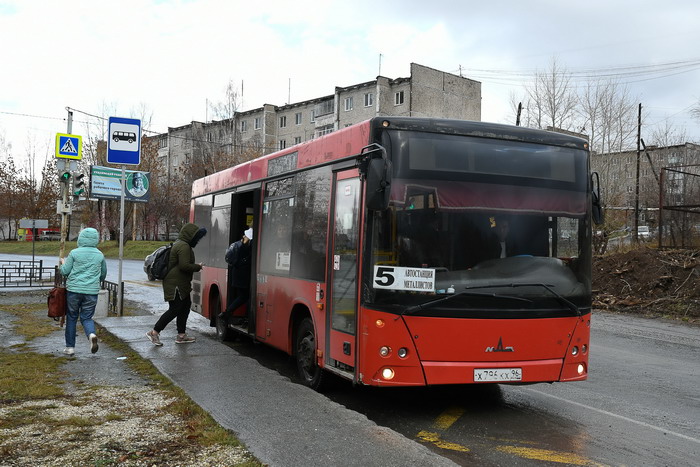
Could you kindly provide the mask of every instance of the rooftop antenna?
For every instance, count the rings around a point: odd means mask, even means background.
[[[379,57],[379,65],[378,76],[381,76],[381,65],[382,59],[382,55],[380,52]]]

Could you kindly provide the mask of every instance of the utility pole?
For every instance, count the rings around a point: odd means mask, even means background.
[[[65,243],[69,233],[68,231],[70,207],[69,200],[71,196],[70,189],[70,183],[67,179],[64,183],[61,184],[61,195],[62,199],[61,208],[61,236],[59,254],[59,264],[65,255]],[[57,168],[60,176],[62,174],[70,173],[70,163],[68,159],[63,159],[62,162],[57,162]],[[67,109],[68,113],[67,126],[67,134],[72,134],[72,124],[73,114],[71,110]]]
[[[635,242],[638,242],[639,213],[640,170],[641,150],[641,115],[642,105],[640,102],[638,110],[638,120],[637,143],[636,166],[636,180],[635,203],[635,208],[634,212],[635,216],[634,229],[634,237]]]

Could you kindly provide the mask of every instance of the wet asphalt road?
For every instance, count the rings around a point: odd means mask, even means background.
[[[482,465],[487,466],[522,465],[700,466],[700,327],[614,314],[596,313],[593,318],[590,366],[591,374],[586,382],[511,386],[506,385],[395,389],[354,387],[339,381],[325,396],[365,416],[378,424],[392,429],[461,465]],[[229,343],[235,350],[294,380],[295,363],[284,354],[244,339]]]
[[[487,386],[405,389],[354,388],[340,381],[325,396],[328,400],[422,445],[443,457],[461,465],[626,465],[697,466],[700,455],[700,327],[614,314],[595,313],[593,317],[589,380],[579,383],[521,386]],[[275,381],[278,374],[295,381],[293,361],[282,353],[244,339],[227,344],[235,355],[251,357],[236,361],[251,362],[275,371],[263,374]],[[145,280],[140,262],[125,262],[128,299],[135,298],[158,314],[164,310],[160,288]],[[178,375],[187,373],[187,365],[199,366],[206,356],[189,359],[167,367]],[[289,420],[280,421],[285,426],[308,427],[307,421],[295,424],[291,410]],[[282,385],[283,390],[306,395],[307,388]],[[201,319],[202,332],[212,338],[212,332]],[[314,436],[310,436],[307,451],[314,453]],[[226,386],[226,382],[214,381],[212,387]],[[216,370],[207,377],[218,378]],[[256,437],[254,425],[249,435]],[[257,375],[254,364],[249,370]]]

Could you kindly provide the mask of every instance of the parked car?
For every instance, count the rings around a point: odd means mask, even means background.
[[[146,257],[144,261],[144,265],[143,269],[147,276],[149,281],[157,280],[153,276],[151,271],[151,267],[156,256],[158,252],[166,248],[166,246],[161,246],[153,252]]]
[[[60,232],[50,231],[45,231],[40,234],[39,238],[41,241],[45,241],[60,240],[61,238],[61,234]]]
[[[642,239],[647,239],[651,238],[651,232],[649,227],[647,226],[638,226],[638,237]]]

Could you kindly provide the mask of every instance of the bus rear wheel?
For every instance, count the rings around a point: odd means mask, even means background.
[[[316,346],[313,322],[310,318],[305,318],[300,323],[297,329],[295,345],[295,352],[298,374],[304,384],[313,389],[320,391],[324,381],[324,377],[323,370],[316,364]]]

